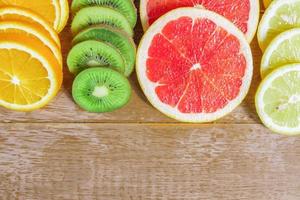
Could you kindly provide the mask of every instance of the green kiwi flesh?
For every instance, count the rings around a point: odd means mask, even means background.
[[[128,20],[131,25],[132,28],[135,27],[137,20],[137,11],[135,7],[135,6],[131,0],[73,0],[72,2],[71,9],[74,14],[80,10],[81,9],[88,6],[99,6],[108,7],[113,9],[119,12],[125,16]]]
[[[110,112],[118,109],[123,107],[129,102],[131,95],[131,88],[130,84],[126,78],[118,72],[108,68],[98,67],[100,68],[93,68],[87,69],[81,72],[75,79],[73,83],[72,92],[73,97],[75,102],[83,109],[89,112],[98,113]]]
[[[114,10],[106,7],[93,6],[91,7],[87,7],[83,8],[79,11],[76,14],[71,25],[71,29],[74,36],[75,35],[82,30],[93,25],[100,25],[98,24],[108,25],[124,31],[130,35],[132,38],[133,34],[133,30],[130,24],[126,18],[126,17],[117,11]]]
[[[130,38],[127,34],[123,32],[105,25],[98,25],[100,26],[95,26],[84,30],[77,34],[73,40],[73,44],[76,44],[83,41],[90,40],[97,40],[102,41],[108,43],[117,48],[120,52],[124,59],[125,65],[125,73],[124,71],[125,76],[130,76],[134,69],[135,62],[136,56],[136,47],[132,38]]]
[[[79,43],[74,46],[70,51],[67,58],[67,63],[70,73],[77,74],[83,70],[87,68],[94,67],[110,67],[120,72],[120,73],[124,73],[125,67],[125,63],[119,51],[114,47],[110,45],[100,41],[91,40],[87,40]]]

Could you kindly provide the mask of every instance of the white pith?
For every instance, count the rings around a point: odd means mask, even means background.
[[[290,64],[292,65],[287,65],[274,71],[265,78],[261,84],[256,95],[256,105],[257,111],[263,123],[269,128],[274,131],[278,133],[289,134],[289,135],[300,134],[300,119],[299,122],[299,126],[295,128],[286,127],[280,126],[274,123],[272,119],[264,110],[265,105],[264,100],[264,95],[268,89],[272,86],[272,82],[276,79],[281,76],[284,76],[284,74],[293,71],[298,71],[300,74],[300,64]],[[296,96],[291,96],[289,99],[289,103],[295,103],[299,102],[300,98],[298,94],[294,95]]]
[[[53,26],[55,30],[59,31],[59,28],[61,16],[60,8],[61,10],[59,3],[60,0],[52,0],[52,3],[55,9],[56,14],[55,19],[53,23]]]
[[[137,57],[136,68],[137,73],[140,84],[145,94],[153,106],[155,107],[163,113],[171,117],[180,121],[189,122],[210,122],[220,118],[231,112],[235,108],[240,104],[246,95],[249,89],[252,77],[253,69],[253,63],[251,50],[247,41],[244,36],[242,32],[230,22],[223,17],[210,11],[204,10],[200,10],[196,8],[179,8],[165,15],[154,23],[148,30],[145,34],[142,40],[138,49]],[[236,99],[229,102],[228,105],[214,113],[190,113],[186,114],[178,111],[179,110],[161,102],[157,96],[154,90],[157,84],[150,81],[146,76],[146,63],[148,52],[149,47],[153,38],[153,36],[160,32],[161,30],[169,21],[177,19],[183,16],[188,16],[193,19],[200,18],[207,18],[215,22],[219,26],[224,29],[229,33],[237,37],[241,43],[241,53],[245,56],[247,63],[245,74],[240,92]]]
[[[13,76],[12,78],[11,76],[11,83],[15,85],[20,85],[20,80],[17,76]]]
[[[260,5],[259,0],[249,0],[250,4],[250,11],[249,16],[247,33],[245,35],[246,38],[249,43],[252,41],[255,35],[257,28],[258,23],[259,21],[260,9]],[[140,3],[140,16],[142,24],[144,31],[146,31],[149,27],[147,11],[147,2],[150,0],[141,0]],[[205,9],[205,7],[201,5],[198,4],[194,6],[197,8]]]

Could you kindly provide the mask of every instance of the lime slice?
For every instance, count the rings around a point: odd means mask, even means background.
[[[296,63],[300,63],[300,28],[296,28],[288,31],[284,32],[279,35],[273,40],[265,51],[262,59],[261,66],[261,76],[264,77],[268,74],[275,69],[284,65]]]
[[[271,73],[264,79],[259,87],[255,100],[257,112],[261,119],[264,124],[269,128],[275,132],[288,135],[295,135],[300,134],[300,69],[300,64],[292,64],[290,65],[286,65],[282,67],[275,70]]]
[[[272,40],[274,38],[281,33],[287,30],[294,28],[300,28],[300,0],[274,0],[267,9],[263,16],[259,26],[257,35],[260,48],[264,51],[269,44]]]

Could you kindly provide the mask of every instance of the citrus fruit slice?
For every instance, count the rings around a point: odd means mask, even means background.
[[[62,70],[60,69],[56,60],[48,48],[37,43],[32,38],[24,36],[20,34],[6,34],[0,33],[0,87],[2,92],[0,94],[0,105],[9,109],[20,111],[32,111],[44,106],[52,100],[61,86],[62,80]]]
[[[263,0],[264,7],[266,8],[270,5],[273,0]]]
[[[215,12],[225,17],[234,23],[246,36],[248,42],[252,41],[256,31],[259,18],[259,0],[182,0],[178,1],[170,0],[141,0],[140,5],[140,11],[141,19],[144,30],[145,30],[155,21],[161,16],[173,9],[183,7],[191,7],[204,8]]]
[[[262,59],[261,66],[261,76],[264,77],[268,74],[275,69],[284,65],[296,63],[300,63],[300,28],[296,28],[288,31],[284,32],[279,35],[273,40],[265,51]]]
[[[58,32],[61,32],[63,30],[67,23],[69,18],[69,5],[67,0],[59,0],[60,10],[60,22],[58,26]]]
[[[34,26],[30,24],[24,22],[16,21],[0,21],[0,33],[8,33],[6,34],[15,33],[22,34],[26,35],[30,37],[34,37],[39,40],[49,48],[56,58],[61,66],[62,66],[62,56],[61,51],[60,49],[52,39],[47,37],[45,33],[45,31],[41,32]]]
[[[49,24],[49,23],[42,19],[40,16],[29,10],[24,8],[12,7],[4,7],[0,8],[0,19],[4,21],[23,21],[27,23],[29,23],[36,27],[40,32],[43,32],[48,35],[48,37],[53,39],[55,41],[59,48],[61,47],[60,41],[58,35],[54,29]]]
[[[253,67],[253,63],[251,49],[242,32],[233,24],[223,17],[213,12],[206,10],[200,10],[196,8],[180,8],[172,11],[157,20],[149,29],[145,34],[138,49],[136,67],[137,75],[141,86],[145,94],[153,106],[168,116],[180,121],[189,122],[209,122],[221,118],[230,112],[239,105],[247,94],[251,82]]]
[[[260,48],[264,51],[270,43],[276,36],[285,31],[294,28],[300,27],[300,0],[277,0],[272,2],[265,12],[258,27],[258,31],[257,35]]]
[[[57,0],[29,0],[31,1],[25,0],[0,0],[0,5],[1,7],[6,6],[13,6],[25,8],[29,9],[33,11],[43,17],[44,20],[48,21],[55,30],[58,30],[58,28],[60,20],[60,12],[59,1]]]
[[[292,135],[300,134],[300,86],[300,64],[292,64],[281,67],[275,70],[266,77],[262,82],[257,92],[255,100],[256,108],[260,118],[265,125],[272,130],[277,133]]]

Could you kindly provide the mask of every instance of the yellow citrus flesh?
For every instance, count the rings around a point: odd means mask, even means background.
[[[52,39],[47,37],[47,35],[45,35],[45,32],[39,32],[39,30],[34,28],[36,27],[34,26],[24,22],[12,21],[2,21],[4,22],[0,22],[0,33],[8,33],[6,34],[14,33],[27,35],[28,37],[32,37],[37,39],[41,41],[44,45],[48,47],[51,51],[61,66],[62,68],[62,56],[61,51],[60,49]]]
[[[67,23],[69,18],[69,5],[67,0],[59,0],[60,10],[61,14],[60,12],[60,22],[58,28],[58,32],[61,32],[63,30]]]
[[[55,30],[58,30],[58,28],[60,20],[60,9],[58,0],[29,0],[31,1],[25,0],[0,0],[0,6],[15,6],[25,8],[27,8],[33,11],[43,17],[44,19],[45,20],[49,22]]]
[[[24,35],[12,33],[13,34],[0,33],[0,105],[9,109],[20,111],[32,111],[40,108],[48,104],[55,96],[61,87],[62,81],[62,70],[60,69],[56,59],[48,48],[40,44],[33,39]]]
[[[40,32],[48,36],[48,37],[53,39],[59,48],[61,48],[60,40],[57,33],[50,24],[38,15],[28,9],[15,7],[3,7],[1,8],[0,9],[0,17],[1,21],[19,21],[31,24],[33,26]]]

